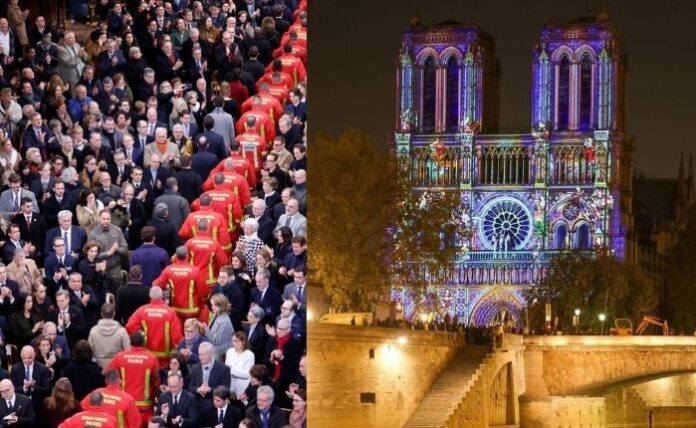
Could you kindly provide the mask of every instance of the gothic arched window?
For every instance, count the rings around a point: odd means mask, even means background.
[[[562,130],[567,130],[569,125],[569,110],[570,104],[569,100],[570,94],[570,63],[569,58],[565,55],[563,55],[559,64],[558,85],[557,116],[558,118],[557,129]]]
[[[435,128],[436,102],[436,66],[434,58],[431,56],[425,60],[423,67],[423,78],[422,97],[423,101],[422,110],[422,118],[423,116],[422,129],[425,132],[434,132]]]
[[[447,62],[446,105],[446,127],[448,132],[456,132],[459,124],[459,71],[459,67],[456,59],[452,54]]]
[[[589,55],[584,55],[580,64],[580,129],[589,129],[591,125],[592,86],[592,62]]]
[[[565,224],[561,224],[556,227],[554,239],[554,247],[557,249],[564,249],[566,245],[567,228]]]
[[[582,224],[577,228],[576,233],[576,248],[581,250],[585,250],[590,249],[590,230],[588,224]]]

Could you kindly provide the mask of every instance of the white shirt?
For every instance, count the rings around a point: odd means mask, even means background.
[[[10,33],[5,34],[0,31],[0,46],[2,46],[4,54],[7,56],[10,52]]]
[[[255,361],[254,353],[250,350],[245,350],[241,353],[239,353],[233,348],[229,348],[226,354],[225,365],[230,368],[231,380],[230,390],[233,397],[245,391],[250,381],[249,369],[254,365]]]

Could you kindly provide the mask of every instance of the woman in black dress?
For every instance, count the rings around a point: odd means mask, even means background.
[[[29,294],[21,291],[17,297],[17,302],[16,309],[9,315],[9,323],[13,338],[13,343],[20,349],[24,346],[29,344],[43,327],[43,321],[40,321],[32,311],[33,303],[33,297]]]
[[[104,377],[102,373],[102,369],[93,361],[93,351],[87,340],[79,340],[75,345],[72,352],[72,359],[65,367],[63,373],[71,382],[76,400],[80,401],[89,393],[98,388],[105,386]]]

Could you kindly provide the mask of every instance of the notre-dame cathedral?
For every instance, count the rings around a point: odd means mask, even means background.
[[[415,25],[404,29],[397,65],[397,116],[395,138],[396,155],[411,162],[409,172],[414,192],[457,192],[460,196],[463,215],[471,234],[446,240],[461,250],[460,261],[449,267],[446,283],[431,285],[432,307],[471,325],[487,325],[503,317],[522,326],[523,290],[539,285],[553,256],[571,249],[591,252],[606,251],[621,259],[632,258],[635,248],[628,237],[632,227],[631,196],[632,142],[625,133],[624,106],[626,61],[619,35],[607,18],[601,16],[567,22],[545,23],[531,52],[530,76],[511,76],[532,79],[531,122],[524,130],[501,130],[499,126],[499,82],[501,73],[494,38],[478,26],[447,22],[428,26]],[[392,292],[408,318],[417,311],[406,290],[399,287]]]

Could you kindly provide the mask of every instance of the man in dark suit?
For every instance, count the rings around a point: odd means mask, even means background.
[[[4,427],[31,428],[36,426],[36,417],[31,399],[23,395],[15,393],[15,388],[11,380],[5,379],[0,382],[0,394],[2,397],[2,401],[0,401],[0,426]]]
[[[52,243],[53,253],[46,257],[44,265],[44,278],[48,291],[49,296],[53,296],[58,289],[67,289],[67,284],[68,276],[73,270],[77,268],[77,259],[66,253],[66,247],[65,240],[59,236],[52,239]]]
[[[89,332],[94,325],[96,325],[100,314],[100,308],[101,304],[100,299],[91,286],[83,283],[81,274],[77,272],[73,272],[69,277],[68,284],[70,290],[69,293],[70,301],[69,305],[81,309],[85,323],[85,331]]]
[[[210,81],[213,69],[207,59],[203,56],[201,47],[197,47],[192,49],[192,57],[189,61],[186,67],[187,82],[195,86],[196,81],[200,78],[204,78],[206,81]]]
[[[124,153],[125,159],[125,163],[129,168],[128,174],[123,174],[126,176],[126,180],[130,178],[130,174],[135,166],[142,166],[144,150],[144,148],[141,148],[135,145],[135,140],[133,136],[129,134],[124,134],[123,139],[123,145],[122,149]],[[147,141],[147,138],[144,140]]]
[[[49,162],[44,162],[39,165],[39,171],[40,177],[33,180],[29,188],[34,194],[41,206],[42,206],[45,201],[44,197],[49,194],[55,183],[55,179],[52,175],[52,169]]]
[[[209,342],[204,342],[199,347],[198,355],[201,362],[193,365],[190,371],[188,390],[198,398],[199,408],[202,412],[213,407],[212,401],[213,399],[213,390],[218,386],[229,386],[231,382],[231,376],[229,368],[219,361],[215,359],[215,347]]]
[[[139,120],[136,126],[137,132],[134,138],[134,144],[133,148],[138,151],[142,154],[144,150],[147,145],[154,141],[154,134],[152,135],[148,134],[149,127],[147,121],[143,120]]]
[[[246,417],[252,419],[258,427],[281,428],[287,424],[287,419],[283,411],[277,406],[273,404],[275,396],[272,386],[263,385],[258,387],[256,404],[247,409],[246,413]]]
[[[153,156],[150,163],[149,167],[143,169],[143,180],[149,185],[152,190],[151,195],[152,193],[153,201],[164,193],[166,180],[171,176],[171,170],[161,165],[161,161],[159,160],[159,156]]]
[[[199,133],[199,129],[197,125],[193,119],[193,116],[190,110],[187,110],[182,113],[180,122],[184,130],[184,137],[192,140]]]
[[[157,415],[161,415],[166,420],[167,426],[175,426],[185,428],[192,428],[197,427],[198,408],[195,396],[190,392],[183,389],[183,380],[179,373],[170,373],[167,380],[168,391],[164,392],[159,396],[157,408]]]
[[[125,182],[129,180],[131,175],[132,168],[126,161],[126,157],[125,150],[122,148],[114,151],[114,158],[115,164],[109,166],[108,171],[111,177],[111,181],[117,186],[123,186]]]
[[[259,50],[257,46],[251,46],[248,50],[249,59],[245,61],[242,67],[242,70],[247,72],[252,75],[255,81],[258,81],[265,73],[265,66],[258,60],[259,54]]]
[[[87,236],[85,230],[81,227],[72,224],[74,215],[68,210],[62,210],[57,215],[59,226],[48,230],[46,237],[46,242],[43,253],[47,256],[53,253],[54,239],[58,237],[67,238],[67,242],[65,242],[65,253],[77,259],[83,247],[87,240]]]
[[[273,248],[275,244],[275,240],[273,234],[276,224],[273,220],[270,215],[266,213],[266,204],[264,199],[260,198],[253,201],[251,209],[254,219],[256,219],[259,225],[257,232],[259,238],[267,245]]]
[[[9,331],[9,326],[7,321],[10,313],[16,309],[17,305],[16,297],[19,296],[19,286],[17,282],[7,279],[7,271],[5,265],[0,265],[0,327],[5,332]]]
[[[16,389],[26,396],[30,398],[35,409],[41,409],[44,399],[51,393],[50,384],[50,371],[43,365],[35,360],[35,352],[33,347],[27,345],[22,348],[20,353],[22,361],[14,365],[11,370],[10,379]]]
[[[141,306],[150,303],[149,288],[142,283],[142,268],[138,265],[130,267],[128,282],[120,287],[116,294],[116,320],[124,326],[132,314]]]
[[[261,308],[257,306],[249,309],[247,316],[248,324],[244,326],[244,331],[248,337],[249,349],[255,354],[255,364],[262,364],[265,356],[266,348],[268,340],[268,335],[262,321],[265,317],[265,311]]]
[[[192,161],[190,155],[186,154],[181,156],[181,170],[175,174],[175,178],[177,179],[178,187],[180,193],[190,204],[198,197],[202,194],[202,179],[196,172],[192,171],[191,166]]]
[[[267,269],[258,269],[255,277],[256,283],[256,288],[253,288],[250,293],[251,307],[257,306],[263,309],[266,315],[264,319],[265,323],[273,323],[280,313],[280,307],[283,302],[280,292],[274,287],[269,287],[270,273]]]
[[[57,307],[50,311],[48,315],[48,320],[55,323],[58,327],[59,334],[64,334],[67,340],[67,344],[71,349],[80,339],[87,339],[87,331],[85,327],[84,318],[82,312],[79,308],[70,305],[70,298],[68,290],[59,290],[56,294],[56,303]]]
[[[20,229],[18,225],[12,224],[8,228],[8,238],[1,251],[2,255],[2,262],[8,265],[13,261],[15,251],[18,249],[24,250],[26,255],[33,258],[34,248],[31,244],[21,239]]]
[[[174,254],[176,248],[180,243],[177,235],[178,231],[168,219],[168,209],[166,204],[160,203],[153,209],[153,218],[145,224],[155,228],[155,244],[164,249],[170,256]]]
[[[281,318],[278,323],[274,331],[271,329],[271,336],[268,340],[264,363],[269,370],[269,373],[274,374],[277,366],[280,366],[280,374],[272,376],[278,391],[287,391],[290,384],[296,380],[299,374],[299,363],[303,353],[303,344],[298,340],[292,336],[291,321],[287,318]],[[278,397],[277,404],[281,407],[291,407],[287,395]],[[282,350],[278,348],[280,340],[288,340],[282,348]]]
[[[118,203],[128,213],[130,222],[128,226],[123,229],[124,235],[127,238],[129,249],[133,250],[138,247],[139,247],[142,242],[140,237],[140,233],[145,224],[147,218],[144,204],[140,200],[135,198],[135,187],[130,183],[125,183],[122,189],[124,198],[122,203]]]
[[[202,180],[207,180],[210,173],[218,164],[219,162],[217,155],[209,150],[208,149],[208,142],[206,136],[198,136],[198,151],[191,157],[192,164],[191,169],[200,176]]]
[[[76,201],[71,193],[66,193],[65,183],[59,178],[53,183],[52,193],[44,203],[44,213],[48,228],[55,228],[58,224],[58,213],[65,210],[70,212],[74,212],[76,205]],[[71,250],[76,247],[71,246]],[[72,222],[72,216],[70,220]]]
[[[22,145],[23,151],[20,153],[25,157],[26,150],[33,147],[38,148],[44,161],[48,160],[48,147],[47,143],[53,135],[49,128],[43,124],[43,120],[40,113],[34,113],[31,118],[31,126],[27,127],[22,136]]]
[[[210,408],[201,414],[201,424],[212,427],[219,426],[223,428],[237,428],[242,418],[242,413],[238,408],[230,404],[230,400],[231,394],[229,388],[225,386],[218,386],[213,391],[213,396],[214,408]]]
[[[227,157],[227,153],[223,136],[213,131],[213,128],[215,124],[214,118],[210,115],[206,115],[203,120],[204,132],[200,136],[206,137],[206,141],[208,142],[206,150],[216,155],[218,159],[218,162]],[[199,140],[199,150],[203,150],[200,146],[200,137]]]
[[[44,257],[45,255],[44,250],[47,228],[43,215],[33,212],[33,206],[34,202],[29,198],[22,198],[21,203],[21,212],[12,217],[11,223],[17,224],[20,228],[20,235],[22,240],[29,242],[35,247],[34,257],[38,267],[43,267]]]
[[[144,171],[141,166],[137,166],[132,169],[130,182],[133,186],[135,191],[135,198],[143,202],[147,214],[152,213],[153,203],[155,198],[155,194],[152,189],[150,182],[144,179]]]
[[[126,60],[123,51],[117,48],[116,42],[113,38],[106,41],[106,49],[99,54],[97,58],[97,67],[100,71],[102,77],[107,76],[113,77],[114,74],[121,73],[125,71]]]

